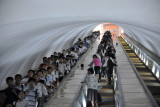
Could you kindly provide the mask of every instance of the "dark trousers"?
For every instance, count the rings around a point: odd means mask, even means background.
[[[62,75],[59,79],[59,83],[60,82],[63,80],[63,76]]]
[[[96,66],[94,67],[95,73],[95,74],[99,74],[100,72],[100,66]]]
[[[105,76],[105,71],[106,73],[105,69],[106,71],[106,67],[102,67],[101,70],[101,76],[103,72],[103,76]]]
[[[108,84],[111,84],[111,78],[112,74],[108,73],[107,75],[108,79]]]
[[[98,79],[100,82],[101,78],[100,66],[96,66],[94,67],[95,73],[95,74],[99,74],[99,77]]]
[[[101,81],[101,77],[102,75],[105,76],[105,73],[106,67],[101,67],[101,72],[99,74],[99,81]]]

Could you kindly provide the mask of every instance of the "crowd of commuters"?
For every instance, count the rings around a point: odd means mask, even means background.
[[[15,77],[7,77],[6,80],[8,87],[0,92],[0,107],[44,107],[44,103],[47,102],[48,98],[52,96],[49,95],[53,95],[64,78],[69,74],[76,63],[87,50],[95,39],[100,33],[98,30],[97,32],[93,32],[91,36],[85,37],[83,41],[79,38],[77,42],[70,48],[66,50],[64,49],[60,52],[55,52],[49,57],[43,57],[43,61],[40,65],[36,70],[29,70],[27,76],[23,77],[22,76],[21,74],[16,74]]]
[[[100,83],[102,76],[106,78],[106,85],[111,85],[112,81],[111,82],[112,78],[113,70],[114,66],[116,66],[116,55],[115,57],[116,51],[113,45],[112,36],[110,32],[111,31],[106,31],[103,36],[102,41],[100,43],[98,47],[97,53],[94,55],[93,56],[93,61],[89,66],[91,67],[88,70],[88,75],[86,80],[88,88],[87,101],[87,107],[99,107],[99,104],[101,100],[100,94],[98,92],[98,80]]]

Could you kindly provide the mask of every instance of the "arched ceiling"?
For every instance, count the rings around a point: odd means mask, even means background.
[[[12,76],[17,73],[22,73],[20,74],[25,75],[27,70],[31,68],[35,69],[42,60],[40,59],[44,56],[49,56],[54,50],[59,51],[63,48],[67,48],[71,46],[76,39],[80,37],[84,37],[91,33],[91,32],[98,24],[107,22],[114,23],[122,27],[126,33],[130,35],[134,39],[140,43],[160,57],[160,37],[159,39],[160,31],[160,1],[158,0],[1,0],[0,3],[0,61],[1,59],[0,68],[0,86],[2,90],[5,86],[5,82],[4,78],[8,76]]]

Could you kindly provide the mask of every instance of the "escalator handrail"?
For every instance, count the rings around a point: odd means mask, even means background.
[[[124,48],[119,39],[117,40],[119,41],[122,48],[127,58],[133,69],[136,74],[136,75],[140,82],[147,94],[149,98],[154,106],[155,107],[159,107],[157,103],[153,97],[151,93],[144,82],[140,76],[140,75],[137,70],[135,66],[130,59],[127,53]],[[121,38],[124,40],[122,37]]]
[[[117,80],[118,88],[120,96],[119,101],[120,99],[119,103],[120,101],[120,106],[118,107],[126,107],[123,94],[122,92],[123,92],[121,84],[120,75],[117,69],[117,66],[114,67],[115,73],[117,76]],[[117,65],[118,65],[118,64],[117,63]]]
[[[81,83],[78,90],[77,89],[77,93],[74,98],[74,99],[71,104],[70,107],[76,107],[76,101],[78,100],[79,96],[83,90],[83,87],[84,83]],[[93,43],[92,43],[90,47],[85,54],[85,57],[87,53],[91,51],[90,50],[93,48],[94,42],[99,38],[96,38]],[[85,81],[87,77],[87,73],[88,75],[87,71],[83,79],[81,80],[84,81]]]

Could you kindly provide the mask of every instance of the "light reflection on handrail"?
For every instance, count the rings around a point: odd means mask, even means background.
[[[131,48],[142,61],[152,72],[159,81],[160,81],[160,65],[158,65],[156,61],[155,61],[151,58],[139,48],[130,41],[123,37],[122,37],[125,41]]]

